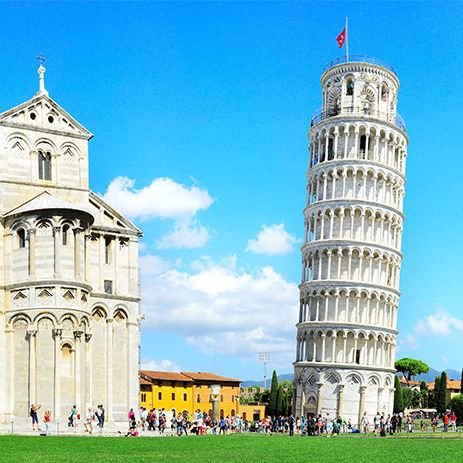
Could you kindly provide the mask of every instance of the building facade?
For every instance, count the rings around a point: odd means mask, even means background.
[[[109,421],[125,420],[127,409],[138,405],[138,355],[140,322],[139,309],[138,248],[139,230],[89,189],[88,144],[93,135],[50,98],[44,84],[45,67],[39,66],[39,91],[33,98],[14,108],[0,114],[0,410],[2,421],[27,419],[31,404],[40,404],[43,410],[51,410],[55,421],[65,422],[74,403],[82,415],[86,407],[104,404]]]
[[[190,415],[197,410],[212,414],[211,393],[211,384],[221,384],[219,402],[220,416],[234,416],[238,413],[240,393],[240,380],[221,376],[205,372],[183,372],[179,373],[141,370],[140,375],[140,406],[150,409],[163,409],[167,412],[182,413],[187,411]]]
[[[307,202],[304,211],[305,239],[302,248],[302,281],[300,287],[300,310],[297,328],[297,350],[295,366],[295,414],[300,415],[310,413],[346,417],[356,425],[365,411],[370,417],[379,412],[392,413],[394,386],[394,364],[397,332],[396,327],[399,296],[399,274],[402,260],[401,243],[404,217],[402,212],[408,139],[404,122],[396,111],[399,82],[394,68],[376,59],[352,56],[349,60],[339,59],[327,65],[321,77],[323,107],[312,119],[309,134],[309,168],[307,174]]]

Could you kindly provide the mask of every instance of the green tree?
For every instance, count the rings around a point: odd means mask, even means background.
[[[447,375],[445,371],[443,371],[440,377],[439,384],[439,389],[435,391],[436,398],[436,402],[435,407],[438,413],[445,413],[447,406],[446,391],[447,393]]]
[[[279,387],[277,374],[275,370],[274,369],[272,376],[272,380],[269,399],[268,404],[269,402],[268,410],[269,414],[273,416],[273,415],[277,413],[277,398]]]
[[[407,388],[403,388],[402,390],[402,394],[403,402],[404,409],[411,408],[412,404],[413,396],[413,392],[411,389]]]
[[[427,384],[425,381],[421,381],[420,384],[420,406],[423,408],[428,408],[429,404],[429,389]]]
[[[275,412],[275,416],[279,416],[284,415],[284,399],[285,393],[283,388],[281,385],[278,387],[277,394]]]
[[[408,358],[403,358],[395,361],[395,367],[398,372],[401,372],[408,385],[410,385],[410,381],[413,380],[413,377],[429,371],[429,366],[425,363],[420,360],[416,359]]]
[[[396,374],[395,378],[395,382],[394,387],[395,387],[394,398],[394,403],[393,412],[396,413],[403,412],[404,408],[403,401],[402,388],[398,377]]]
[[[434,389],[431,400],[430,401],[430,405],[431,405],[435,408],[437,408],[437,397],[440,387],[440,376],[439,376],[435,378],[434,385]]]
[[[452,411],[454,411],[457,417],[457,422],[462,424],[463,420],[463,394],[456,394],[458,395],[453,396],[451,400],[450,401],[450,407]]]

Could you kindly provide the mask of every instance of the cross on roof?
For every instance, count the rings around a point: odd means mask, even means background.
[[[40,53],[39,56],[36,57],[36,59],[40,61],[40,65],[44,65],[43,64],[46,60],[46,58],[42,55],[44,54]]]

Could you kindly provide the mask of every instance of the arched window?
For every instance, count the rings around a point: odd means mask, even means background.
[[[44,180],[50,180],[52,179],[51,172],[52,168],[51,167],[52,160],[51,159],[51,154],[52,153],[48,152],[39,151],[38,154],[38,169],[39,179]]]
[[[360,151],[361,157],[364,157],[366,149],[366,135],[361,135],[360,138]]]
[[[385,82],[382,86],[381,91],[381,97],[383,101],[386,101],[388,93],[388,87],[386,83]]]
[[[67,246],[68,242],[68,233],[70,228],[69,225],[64,225],[62,229],[62,244],[63,246]]]
[[[25,248],[26,246],[26,235],[25,230],[21,228],[17,232],[18,240],[18,244],[19,248]]]
[[[348,78],[346,82],[346,95],[351,96],[353,95],[354,87],[354,83],[352,79],[353,78]]]

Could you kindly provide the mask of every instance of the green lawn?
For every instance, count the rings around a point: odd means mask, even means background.
[[[376,462],[455,462],[463,460],[463,440],[456,438],[441,439],[439,434],[429,438],[411,437],[390,437],[382,438],[351,436],[344,436],[331,438],[321,437],[301,437],[253,435],[231,435],[223,436],[143,438],[103,437],[52,437],[0,436],[0,462],[112,462],[137,463],[142,461],[163,462],[172,462],[204,461],[208,463],[289,462],[320,461],[324,463],[333,462],[339,463],[346,461],[354,463],[371,461]]]

